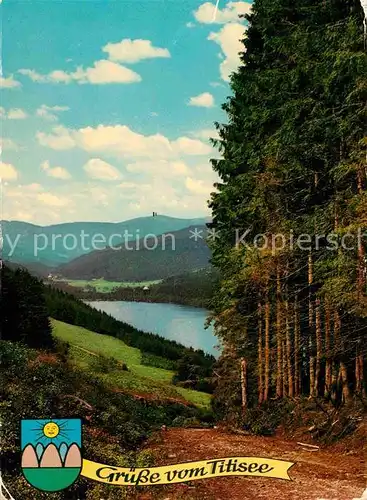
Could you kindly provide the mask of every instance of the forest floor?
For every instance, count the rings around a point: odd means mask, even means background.
[[[278,479],[236,476],[207,479],[194,481],[189,485],[184,483],[162,487],[151,487],[149,492],[142,491],[139,496],[140,500],[160,499],[165,500],[314,500],[360,500],[366,488],[366,455],[361,442],[352,451],[338,446],[321,447],[312,451],[298,445],[296,441],[292,441],[281,436],[269,437],[236,435],[217,429],[191,429],[177,428],[162,432],[156,443],[149,446],[157,458],[156,465],[171,465],[185,462],[237,456],[253,456],[287,460],[296,464],[288,471],[292,481]]]

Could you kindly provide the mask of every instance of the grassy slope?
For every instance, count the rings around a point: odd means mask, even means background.
[[[140,282],[123,282],[109,281],[102,279],[90,280],[66,280],[70,286],[79,287],[83,287],[90,286],[94,288],[98,292],[102,293],[106,293],[110,292],[114,289],[120,287],[133,288],[140,287],[149,286],[157,284],[161,282],[161,280]]]
[[[198,406],[209,407],[211,397],[207,394],[178,387],[171,384],[173,372],[155,367],[146,366],[141,364],[141,353],[139,349],[129,347],[123,342],[113,337],[98,334],[78,326],[70,325],[56,320],[52,320],[54,336],[70,343],[71,347],[70,355],[75,363],[86,370],[90,369],[95,357],[93,354],[112,357],[128,366],[129,371],[116,370],[107,374],[98,374],[107,382],[117,388],[142,394],[147,393],[160,398],[172,398],[183,399]]]

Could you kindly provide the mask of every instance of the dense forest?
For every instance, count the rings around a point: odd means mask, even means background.
[[[210,302],[212,298],[214,289],[219,279],[219,275],[216,269],[209,266],[206,268],[167,278],[156,284],[150,285],[148,290],[145,290],[143,286],[137,287],[118,287],[110,292],[99,292],[93,286],[81,287],[76,287],[61,281],[55,282],[55,286],[60,289],[68,292],[79,298],[90,301],[100,300],[117,301],[131,301],[165,303],[172,303],[206,308],[210,306]]]
[[[207,226],[199,225],[187,227],[178,231],[167,232],[158,236],[149,236],[128,242],[118,243],[119,249],[113,248],[108,248],[101,250],[96,250],[75,259],[54,269],[55,273],[66,278],[88,280],[101,277],[109,281],[147,281],[158,280],[202,268],[207,266],[210,258],[210,251],[204,239],[204,232]],[[193,239],[192,232],[196,229],[202,232],[203,237]]]
[[[241,65],[231,78],[232,95],[223,106],[228,123],[216,124],[220,139],[213,141],[222,158],[211,162],[221,179],[209,202],[213,213],[213,227],[221,235],[212,242],[213,264],[220,270],[223,279],[216,291],[212,306],[217,333],[224,343],[224,350],[216,369],[215,405],[224,417],[243,418],[251,408],[306,396],[339,404],[366,400],[366,351],[367,329],[366,262],[367,202],[366,152],[367,52],[363,29],[363,11],[359,0],[255,0],[241,54]]]

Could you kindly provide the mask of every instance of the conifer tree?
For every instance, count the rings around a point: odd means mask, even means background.
[[[279,398],[303,394],[313,397],[336,396],[341,393],[344,401],[349,401],[354,390],[365,394],[367,319],[365,240],[348,251],[342,243],[342,236],[351,235],[356,242],[360,230],[367,229],[366,137],[367,59],[363,37],[363,12],[359,0],[328,0],[321,3],[314,0],[255,0],[244,39],[240,68],[231,77],[231,95],[223,106],[228,118],[226,124],[216,124],[220,138],[214,142],[222,158],[211,163],[221,179],[211,200],[213,223],[221,237],[212,242],[213,262],[221,271],[222,279],[213,302],[216,330],[233,358],[251,360],[247,364],[247,395],[256,394],[258,404],[275,396]],[[310,241],[307,249],[291,245],[291,237],[308,234]],[[231,370],[230,379],[241,380],[241,375],[235,362],[225,363],[223,370]],[[264,311],[264,345],[259,324],[259,310]],[[245,323],[249,339],[244,357],[243,327]],[[262,234],[266,243],[260,247],[254,238]],[[332,233],[337,246],[332,245],[326,236]],[[285,244],[281,247],[276,244],[280,233]],[[237,236],[246,233],[246,246]],[[240,393],[230,401],[242,401]],[[215,396],[222,398],[219,384]]]

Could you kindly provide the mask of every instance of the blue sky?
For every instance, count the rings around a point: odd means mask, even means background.
[[[3,219],[24,220],[40,224],[85,220],[117,221],[158,213],[179,217],[192,217],[208,215],[207,201],[217,179],[208,159],[219,156],[207,139],[215,134],[213,122],[226,120],[221,105],[229,94],[228,75],[238,67],[238,53],[246,26],[237,16],[250,10],[250,3],[219,0],[218,7],[209,2],[172,0],[112,1],[4,0],[1,6],[3,20],[1,98],[2,132],[2,159],[0,174],[3,180]]]

